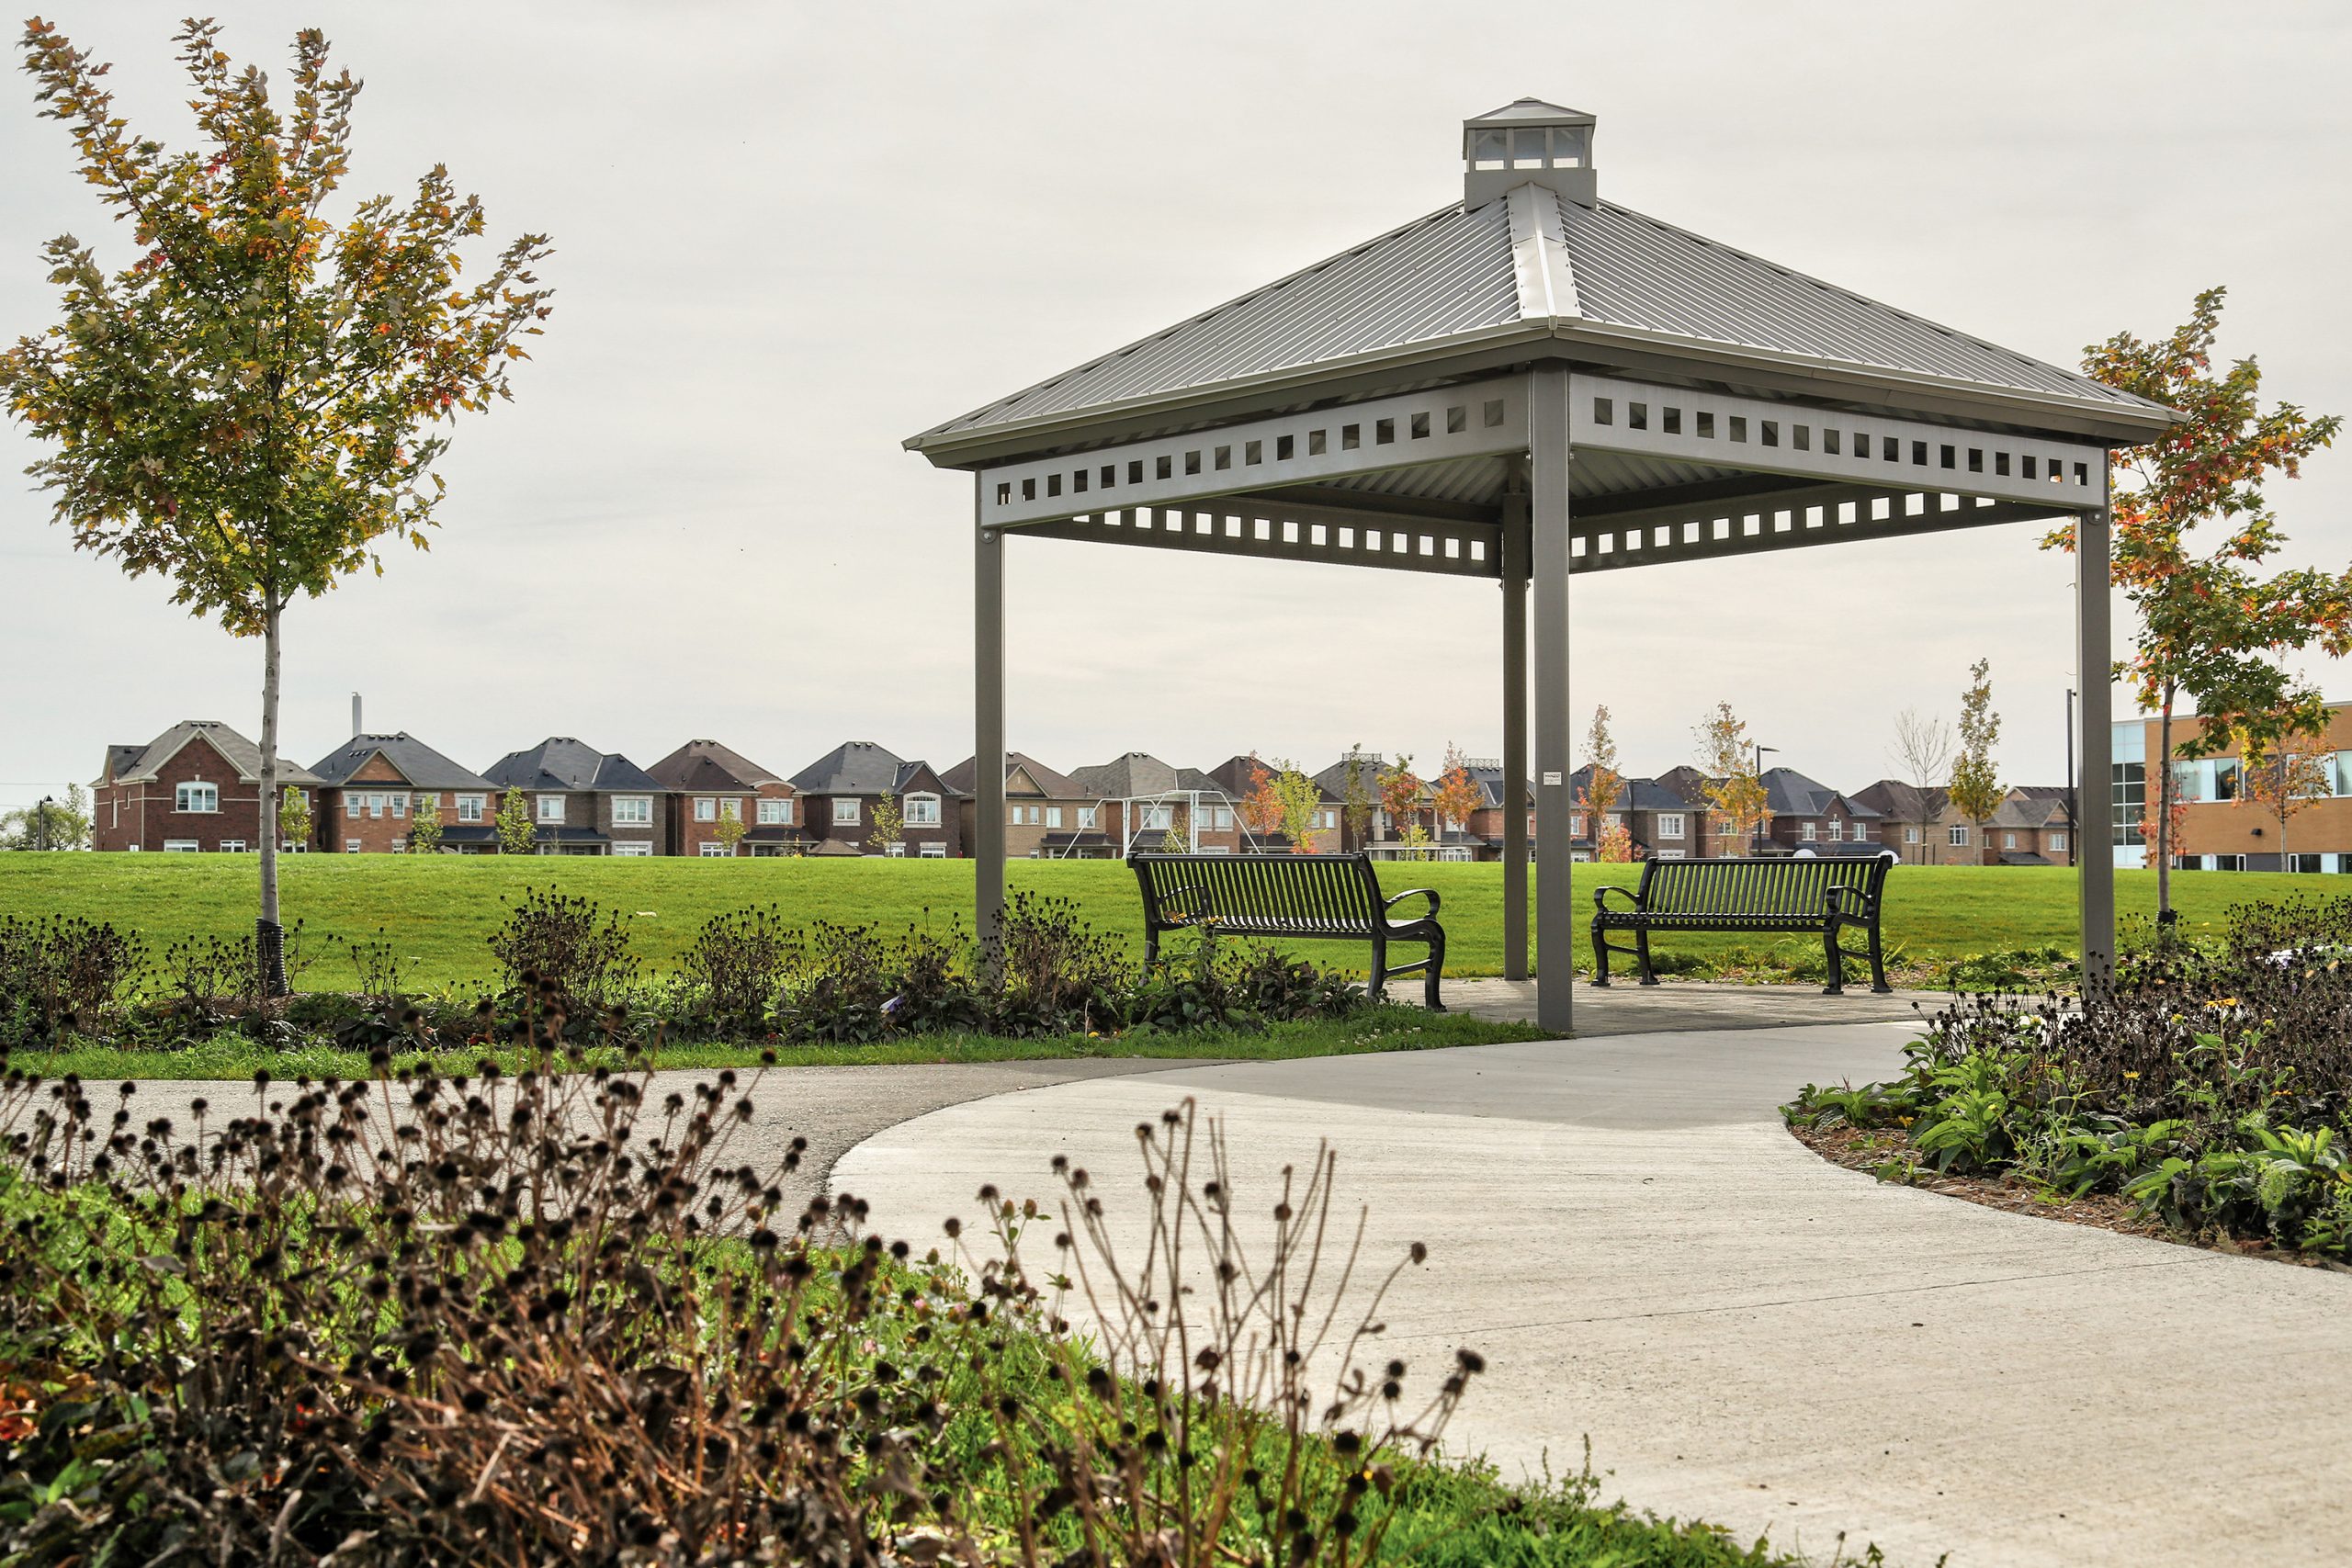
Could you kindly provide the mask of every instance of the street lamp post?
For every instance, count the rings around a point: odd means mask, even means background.
[[[1762,848],[1761,830],[1765,820],[1763,809],[1759,807],[1751,838],[1751,854],[1760,854]],[[1762,771],[1761,757],[1768,752],[1778,754],[1780,749],[1765,746],[1759,742],[1753,742],[1755,755],[1754,761],[1754,771],[1760,785]]]
[[[44,795],[37,808],[37,840],[40,851],[46,852],[49,847],[49,828],[50,813],[54,802],[54,795]]]

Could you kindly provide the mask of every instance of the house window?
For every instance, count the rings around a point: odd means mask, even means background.
[[[1221,830],[1230,830],[1233,826],[1233,813],[1230,807],[1216,807],[1211,812],[1213,828]]]
[[[2067,835],[2063,832],[2053,832],[2048,835],[2049,847],[2052,852],[2063,852],[2067,850]]]
[[[652,819],[651,800],[650,796],[632,796],[624,795],[612,797],[612,821],[616,826],[646,827],[650,825]]]
[[[1954,847],[1966,847],[1969,842],[1969,829],[1963,824],[1953,824],[1949,830],[1949,843]]]
[[[537,821],[544,824],[560,824],[564,822],[566,814],[565,797],[560,795],[541,795],[537,797]]]
[[[1826,825],[1826,839],[1832,842],[1841,841],[1843,835],[1843,825],[1839,820],[1832,819]]]
[[[2323,856],[2316,853],[2298,853],[2286,856],[2287,869],[2292,872],[2316,874],[2323,870]]]
[[[758,821],[763,825],[775,825],[789,824],[791,820],[791,799],[762,799],[758,804]]]
[[[1050,829],[1061,829],[1064,825],[1064,808],[1058,806],[1052,806],[1045,808],[1045,825]]]
[[[405,817],[408,798],[404,793],[395,793],[388,796],[391,816],[398,819]]]
[[[832,799],[831,820],[834,826],[856,826],[860,821],[860,801],[854,796],[842,797],[837,796]]]
[[[360,817],[365,797],[357,794],[346,792],[344,797],[346,818],[355,820]]]
[[[1661,814],[1657,819],[1657,836],[1663,839],[1683,839],[1686,831],[1685,818],[1682,814]]]
[[[903,821],[907,827],[937,827],[940,823],[940,798],[935,795],[910,795],[903,799]]]
[[[1338,825],[1338,812],[1334,810],[1324,810],[1317,813],[1317,827],[1323,829],[1335,829]]]
[[[362,846],[361,840],[357,839],[345,839],[345,853],[356,853],[361,852]]]
[[[461,794],[456,796],[456,818],[462,823],[478,823],[483,820],[485,808],[485,796],[478,794],[472,795]]]
[[[729,797],[720,802],[720,815],[722,819],[731,821],[740,820],[741,816],[741,801],[734,797]]]
[[[1849,839],[1855,843],[1861,843],[1869,840],[1871,834],[1866,824],[1857,822],[1849,824]]]
[[[175,785],[175,810],[184,813],[216,813],[219,809],[219,793],[217,784],[203,783],[185,783]]]
[[[624,842],[612,844],[609,853],[615,857],[635,858],[650,857],[652,852],[650,844],[643,842]]]
[[[1818,836],[1818,824],[1808,820],[1802,825],[1801,837],[1804,841],[1815,841]]]
[[[919,846],[920,858],[933,859],[945,859],[945,847],[943,843],[928,842]]]
[[[1147,830],[1166,831],[1173,826],[1172,807],[1166,805],[1148,807],[1144,813],[1143,828]]]
[[[2245,856],[2241,854],[2217,854],[2211,857],[2213,869],[2221,871],[2245,871]]]
[[[1577,812],[1571,815],[1571,837],[1583,837],[1586,830],[1586,818],[1583,813]]]
[[[368,815],[373,818],[380,818],[384,813],[386,796],[380,793],[370,793],[368,796]]]
[[[220,849],[221,852],[243,852],[246,847],[245,841],[240,839],[228,839],[220,840]]]
[[[906,846],[903,840],[894,840],[886,845],[886,858],[905,858]]]
[[[728,845],[716,841],[704,841],[699,846],[699,854],[701,858],[728,858],[732,856],[733,852]]]
[[[694,802],[694,818],[697,822],[712,822],[717,819],[718,805],[716,799],[709,797],[696,797]]]
[[[1918,827],[1911,826],[1905,829],[1905,843],[1909,844],[1918,844],[1921,840],[1921,832]]]
[[[2018,835],[2013,831],[2004,831],[2002,849],[2013,851],[2018,848]]]
[[[1098,808],[1093,807],[1080,807],[1078,811],[1078,824],[1080,829],[1091,829],[1098,828]]]

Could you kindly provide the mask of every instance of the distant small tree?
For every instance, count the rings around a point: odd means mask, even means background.
[[[1625,781],[1618,770],[1618,751],[1611,728],[1610,709],[1597,705],[1586,740],[1589,783],[1577,800],[1577,809],[1589,813],[1598,860],[1621,863],[1632,861],[1632,835],[1622,820],[1611,822],[1625,792]]]
[[[2138,827],[2144,844],[2157,853],[2177,855],[2188,807],[2199,799],[2192,784],[2177,780],[2169,793],[2152,790],[2146,793]]]
[[[712,838],[722,846],[729,858],[736,855],[738,848],[749,830],[749,825],[743,818],[741,803],[733,799],[722,799],[718,805],[718,816],[712,830]]]
[[[1697,763],[1707,778],[1702,789],[1719,826],[1719,836],[1732,840],[1735,848],[1752,841],[1771,820],[1768,792],[1756,770],[1755,756],[1747,739],[1747,723],[1736,716],[1728,701],[1720,701],[1696,728]]]
[[[1394,762],[1381,770],[1377,782],[1382,807],[1388,816],[1391,830],[1400,840],[1416,847],[1428,841],[1419,821],[1419,815],[1428,801],[1428,785],[1412,769],[1409,753],[1400,753]]]
[[[307,845],[311,840],[313,829],[313,815],[305,791],[289,785],[282,791],[277,818],[277,828],[282,842],[291,845]]]
[[[1277,770],[1254,755],[1251,759],[1250,791],[1237,807],[1244,824],[1254,836],[1270,837],[1283,831],[1284,810]]]
[[[2008,792],[2000,781],[1993,751],[1999,736],[2001,720],[1993,708],[1988,660],[1981,659],[1970,668],[1971,683],[1963,694],[1958,728],[1958,748],[1947,787],[1952,806],[1976,826],[1976,850],[1982,852],[1984,824],[1998,811]]]
[[[1314,835],[1322,806],[1321,787],[1294,761],[1275,758],[1272,789],[1279,805],[1281,829],[1289,841],[1289,852],[1295,854],[1310,854],[1319,852]]]
[[[500,853],[511,855],[526,855],[534,852],[537,836],[530,798],[523,790],[508,789],[504,795],[493,825]]]
[[[1359,845],[1368,841],[1377,798],[1378,758],[1364,754],[1360,741],[1351,746],[1343,764],[1342,820],[1350,837]]]
[[[1174,804],[1170,808],[1169,825],[1160,844],[1161,853],[1188,853],[1192,848],[1189,831],[1189,811],[1183,804]]]
[[[419,795],[411,813],[410,852],[425,855],[439,853],[443,836],[443,826],[437,792]]]
[[[62,802],[51,797],[0,816],[0,849],[17,851],[68,851],[87,848],[93,824],[86,791],[78,784],[68,784],[66,798]]]
[[[872,830],[866,843],[887,856],[893,852],[893,847],[902,843],[904,825],[903,810],[895,794],[886,789],[877,798],[871,814]]]
[[[1467,759],[1458,748],[1449,743],[1444,761],[1444,767],[1430,797],[1442,829],[1448,825],[1465,830],[1473,814],[1484,805],[1485,794],[1468,766]]]
[[[2333,795],[2333,750],[2321,736],[2305,728],[2289,728],[2275,739],[2264,743],[2258,728],[2242,738],[2241,786],[2237,804],[2260,806],[2278,821],[2281,871],[2292,869],[2289,858],[2289,831],[2291,819],[2314,801]]]
[[[1933,797],[1949,781],[1955,741],[1952,728],[1937,716],[1924,716],[1908,707],[1896,716],[1896,742],[1891,753],[1905,782],[1914,789],[1917,803],[1917,823],[1920,832],[1920,857],[1923,862],[1931,858],[1930,832],[1933,823]]]
[[[29,468],[78,549],[113,558],[131,575],[169,578],[175,602],[263,645],[258,773],[262,801],[277,796],[281,619],[288,607],[379,562],[378,549],[392,540],[424,547],[443,487],[433,467],[449,442],[435,426],[508,396],[508,370],[550,309],[532,270],[548,252],[542,235],[513,241],[469,287],[460,287],[461,254],[486,232],[482,209],[435,166],[403,204],[380,195],[327,215],[349,166],[356,77],[329,71],[327,40],[314,28],[296,34],[289,108],[273,102],[265,72],[235,68],[213,21],[188,20],[176,36],[201,144],[180,152],[130,130],[106,87],[107,68],[37,17],[26,23],[20,49],[41,113],[69,130],[77,171],[126,229],[134,254],[117,271],[72,234],[50,240],[43,252],[63,299],[56,323],[0,354],[0,398],[47,452]],[[278,924],[277,837],[264,828],[258,855],[260,917]],[[272,993],[285,988],[280,964],[263,976]]]

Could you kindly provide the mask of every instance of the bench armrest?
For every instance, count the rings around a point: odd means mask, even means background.
[[[1438,915],[1440,905],[1440,896],[1435,890],[1425,888],[1408,889],[1384,899],[1383,908],[1384,913],[1394,908],[1396,904],[1405,899],[1417,897],[1427,897],[1428,907],[1422,919],[1433,919]]]
[[[1638,912],[1644,908],[1638,897],[1634,891],[1613,884],[1598,886],[1594,891],[1593,897],[1597,912],[1607,912],[1607,908],[1603,900],[1608,895],[1614,894],[1626,899],[1631,911]]]
[[[1825,892],[1825,902],[1828,915],[1844,918],[1868,918],[1873,911],[1877,900],[1864,889],[1844,885],[1833,885]],[[1849,911],[1842,906],[1849,898],[1860,906],[1858,910]]]

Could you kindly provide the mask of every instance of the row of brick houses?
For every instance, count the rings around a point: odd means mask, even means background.
[[[978,790],[972,758],[942,772],[867,741],[847,742],[787,777],[712,739],[693,739],[647,768],[570,737],[551,737],[474,772],[407,733],[358,733],[308,768],[281,761],[282,781],[310,803],[312,829],[294,852],[405,852],[428,800],[443,852],[496,852],[499,816],[513,794],[525,796],[535,853],[631,856],[897,855],[959,859],[974,833]],[[1894,853],[1922,863],[2065,863],[2070,854],[2064,790],[2016,789],[1988,823],[1964,820],[1942,795],[1884,780],[1848,795],[1786,767],[1761,774],[1772,817],[1760,832],[1740,830],[1711,805],[1706,776],[1688,766],[1624,781],[1609,822],[1572,812],[1573,854],[1590,858],[1606,829],[1623,825],[1642,859],[1749,853]],[[1009,852],[1037,858],[1105,858],[1172,841],[1211,853],[1291,850],[1288,837],[1251,829],[1245,808],[1265,764],[1239,753],[1207,770],[1175,766],[1142,751],[1064,773],[1017,751],[1006,762]],[[110,747],[94,793],[96,849],[232,852],[256,848],[263,829],[256,747],[218,720],[180,722],[146,744]],[[1464,820],[1441,821],[1426,808],[1411,825],[1374,807],[1358,829],[1346,803],[1374,794],[1385,757],[1353,752],[1320,772],[1304,849],[1498,859],[1504,842],[1502,770],[1490,759],[1469,762],[1479,803]],[[899,817],[895,840],[881,831],[886,799]],[[1579,800],[1591,789],[1589,767],[1571,781]],[[1417,824],[1429,847],[1408,851],[1407,830]]]

